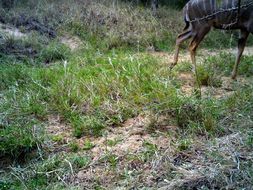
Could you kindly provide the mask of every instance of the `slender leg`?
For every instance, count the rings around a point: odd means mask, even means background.
[[[201,94],[201,85],[199,80],[198,75],[196,64],[196,50],[200,42],[201,41],[197,39],[199,39],[199,36],[195,36],[191,42],[189,48],[192,64],[192,72],[194,73],[196,81],[197,86],[200,92],[200,96]]]
[[[211,28],[210,27],[206,27],[206,28],[201,29],[194,37],[189,46],[190,56],[191,54],[191,59],[193,66],[193,71],[195,75],[196,79],[197,87],[198,87],[200,91],[200,96],[201,94],[201,86],[198,76],[196,65],[196,53],[197,47],[198,47],[200,43],[208,32],[209,32]]]
[[[198,47],[200,43],[208,32],[209,32],[211,28],[209,27],[205,27],[207,28],[204,28],[195,35],[189,46],[190,56],[191,54],[191,60],[193,65],[193,69],[196,74],[196,50]]]
[[[249,32],[244,30],[241,30],[241,36],[238,42],[238,51],[235,64],[233,70],[232,75],[232,79],[236,79],[237,75],[237,73],[241,57],[245,48],[245,46],[247,41],[248,35],[249,37]]]
[[[171,69],[177,64],[178,60],[180,46],[183,42],[192,37],[192,35],[191,31],[185,31],[185,32],[179,35],[176,41],[176,48],[174,58],[174,60],[170,67]]]

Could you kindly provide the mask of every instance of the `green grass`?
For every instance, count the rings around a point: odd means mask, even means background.
[[[90,159],[88,155],[74,153],[67,156],[63,154],[58,154],[48,158],[47,160],[42,161],[38,161],[32,164],[28,168],[24,169],[17,167],[11,168],[10,175],[6,175],[5,178],[1,178],[0,185],[1,189],[13,189],[17,190],[26,189],[35,189],[39,187],[43,189],[45,188],[52,189],[76,189],[73,187],[67,186],[59,181],[59,176],[62,180],[66,174],[70,174],[77,171],[81,168],[86,166],[90,163]],[[15,180],[11,181],[9,179],[13,176]]]
[[[1,128],[0,133],[1,139],[0,147],[1,155],[7,154],[15,157],[23,154],[32,150],[41,143],[41,133],[43,133],[41,127],[47,112],[47,106],[46,102],[47,96],[45,91],[33,80],[31,76],[28,76],[26,72],[31,69],[23,65],[9,65],[7,64],[2,66],[0,70],[1,76],[1,98],[0,105],[1,115],[0,122]]]
[[[211,101],[200,101],[192,97],[186,97],[178,91],[180,86],[174,86],[174,80],[169,78],[170,72],[166,65],[161,65],[152,57],[148,55],[126,55],[122,52],[105,54],[101,54],[91,57],[88,51],[88,55],[76,55],[67,61],[55,64],[49,67],[45,66],[34,66],[14,64],[6,65],[1,69],[3,85],[1,88],[3,93],[3,97],[2,106],[4,114],[3,121],[11,117],[13,113],[20,115],[28,120],[27,128],[32,130],[33,118],[38,122],[42,121],[51,113],[59,113],[66,123],[70,124],[73,129],[73,135],[79,138],[85,135],[101,135],[103,130],[108,127],[115,125],[119,125],[128,119],[141,113],[146,110],[151,110],[155,113],[163,113],[163,110],[171,110],[173,116],[178,125],[183,127],[190,125],[205,126],[206,130],[214,130],[217,117],[215,107],[216,103]],[[11,120],[20,127],[19,119],[14,117],[17,121]],[[9,124],[2,124],[6,129]],[[8,152],[9,149],[3,150],[3,151]],[[32,146],[32,143],[26,145]],[[8,144],[7,141],[3,144]]]
[[[89,52],[77,54],[66,61],[62,61],[50,66],[37,66],[14,64],[6,64],[1,70],[2,75],[1,98],[1,121],[1,136],[3,140],[1,144],[1,154],[10,154],[18,159],[20,152],[29,153],[42,143],[41,125],[46,121],[47,116],[53,113],[59,114],[65,123],[73,127],[73,136],[79,138],[83,136],[100,136],[104,130],[114,126],[120,126],[124,121],[148,110],[157,115],[169,114],[172,122],[180,127],[178,151],[187,151],[192,144],[187,139],[191,139],[191,136],[205,136],[209,138],[226,134],[234,127],[234,130],[239,130],[236,126],[247,126],[245,119],[252,114],[252,84],[240,87],[240,83],[235,85],[236,94],[228,98],[217,100],[213,98],[205,99],[199,99],[193,96],[188,97],[181,93],[179,85],[174,86],[176,83],[166,65],[162,65],[152,57],[148,55],[125,54],[121,52],[112,53],[96,54],[92,57]],[[29,188],[40,187],[49,187],[51,182],[58,187],[55,179],[49,179],[43,175],[33,177],[29,175],[25,183]],[[149,162],[157,152],[156,148],[150,143],[145,143],[142,158],[144,162]],[[112,169],[116,169],[119,163],[117,156],[109,154],[105,159]],[[4,187],[14,187],[22,190],[23,186],[20,181],[11,180],[3,183]],[[207,66],[202,69],[203,77],[208,70],[208,64],[213,64],[213,58],[222,64],[223,55],[207,59]],[[251,57],[246,57],[243,61],[241,69],[247,71],[242,74],[247,77],[251,71],[244,68],[246,63],[251,63]],[[75,158],[73,162],[77,168],[85,166],[86,160]],[[47,160],[53,167],[45,171],[51,171],[62,167],[57,161]],[[68,146],[74,152],[82,151],[83,147],[73,143]],[[217,73],[226,75],[220,64],[212,76]],[[83,148],[90,149],[93,145],[85,143]],[[225,69],[231,70],[224,64]],[[34,126],[39,129],[34,131]],[[109,142],[112,146],[115,142]],[[12,134],[16,134],[15,139]],[[69,168],[67,164],[63,166]],[[59,141],[56,137],[55,141]]]
[[[218,73],[216,74],[220,74],[223,73],[227,76],[229,76],[232,72],[235,61],[236,60],[234,55],[227,53],[222,52],[219,56],[212,56],[205,60],[205,65],[207,61],[207,63],[211,63],[212,65],[212,69]],[[252,56],[243,56],[239,67],[238,74],[240,76],[248,77],[252,76],[253,71],[252,66],[253,63]]]
[[[2,120],[3,129],[12,130],[11,124],[13,121],[14,128],[26,127],[31,130],[35,121],[43,121],[49,113],[58,112],[64,119],[68,123],[74,128],[73,135],[79,137],[85,135],[100,135],[102,130],[106,127],[113,125],[118,125],[127,119],[142,112],[145,107],[161,102],[165,102],[173,107],[177,106],[178,97],[176,90],[166,76],[169,72],[168,68],[161,69],[158,63],[151,56],[146,56],[136,57],[132,55],[126,55],[119,53],[114,55],[108,54],[98,55],[92,58],[86,58],[90,55],[77,55],[67,62],[59,63],[50,67],[44,66],[34,66],[15,64],[5,64],[1,69],[1,84],[2,96],[1,107],[4,114]],[[2,151],[9,152],[5,147],[9,144],[7,140],[3,140],[4,145]],[[27,145],[32,146],[33,143],[27,142]],[[6,123],[9,118],[12,121]],[[157,75],[153,73],[156,69]],[[8,130],[2,130],[6,133]],[[19,120],[22,120],[22,125]],[[21,140],[23,135],[20,135]],[[9,131],[10,135],[13,134]]]

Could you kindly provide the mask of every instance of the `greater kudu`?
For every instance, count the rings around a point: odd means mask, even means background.
[[[172,68],[177,64],[180,44],[186,40],[192,38],[192,41],[190,42],[189,49],[191,56],[191,58],[195,72],[196,72],[196,61],[195,57],[196,53],[196,49],[205,36],[210,30],[213,27],[218,29],[229,30],[240,29],[240,38],[238,41],[238,51],[237,55],[236,60],[232,74],[232,78],[236,79],[238,67],[243,52],[246,44],[247,39],[250,33],[253,33],[253,0],[190,0],[184,8],[184,18],[186,25],[182,33],[178,37],[176,43],[176,50],[174,58],[174,62],[172,63],[171,68]]]

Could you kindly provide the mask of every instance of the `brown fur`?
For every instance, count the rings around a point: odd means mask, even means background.
[[[240,62],[240,59],[244,50],[248,36],[251,32],[253,35],[253,2],[250,0],[245,0],[246,2],[234,0],[229,1],[223,0],[220,8],[217,8],[215,1],[217,0],[190,0],[184,8],[184,16],[186,25],[182,33],[177,37],[176,46],[176,50],[173,63],[171,66],[172,69],[177,63],[178,61],[179,50],[180,46],[185,40],[192,39],[189,46],[189,50],[191,55],[191,59],[196,73],[196,51],[200,43],[211,29],[213,27],[219,29],[230,30],[239,29],[241,33],[241,37],[238,41],[238,51],[237,56],[232,75],[232,79],[236,79],[238,67]],[[233,4],[237,5],[235,8]],[[226,4],[227,1],[230,4]],[[237,8],[240,7],[240,9]]]

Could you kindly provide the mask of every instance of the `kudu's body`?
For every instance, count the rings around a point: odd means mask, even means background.
[[[238,42],[238,51],[237,56],[232,75],[232,78],[235,79],[236,77],[239,63],[246,44],[247,39],[250,33],[253,33],[253,0],[190,0],[184,8],[184,17],[186,25],[182,33],[178,37],[176,43],[176,50],[173,64],[170,66],[173,67],[177,64],[180,44],[186,40],[192,38],[192,41],[190,42],[189,49],[191,55],[191,59],[196,72],[196,63],[195,56],[197,47],[212,27],[219,29],[228,30],[239,29],[241,33],[240,38]]]

